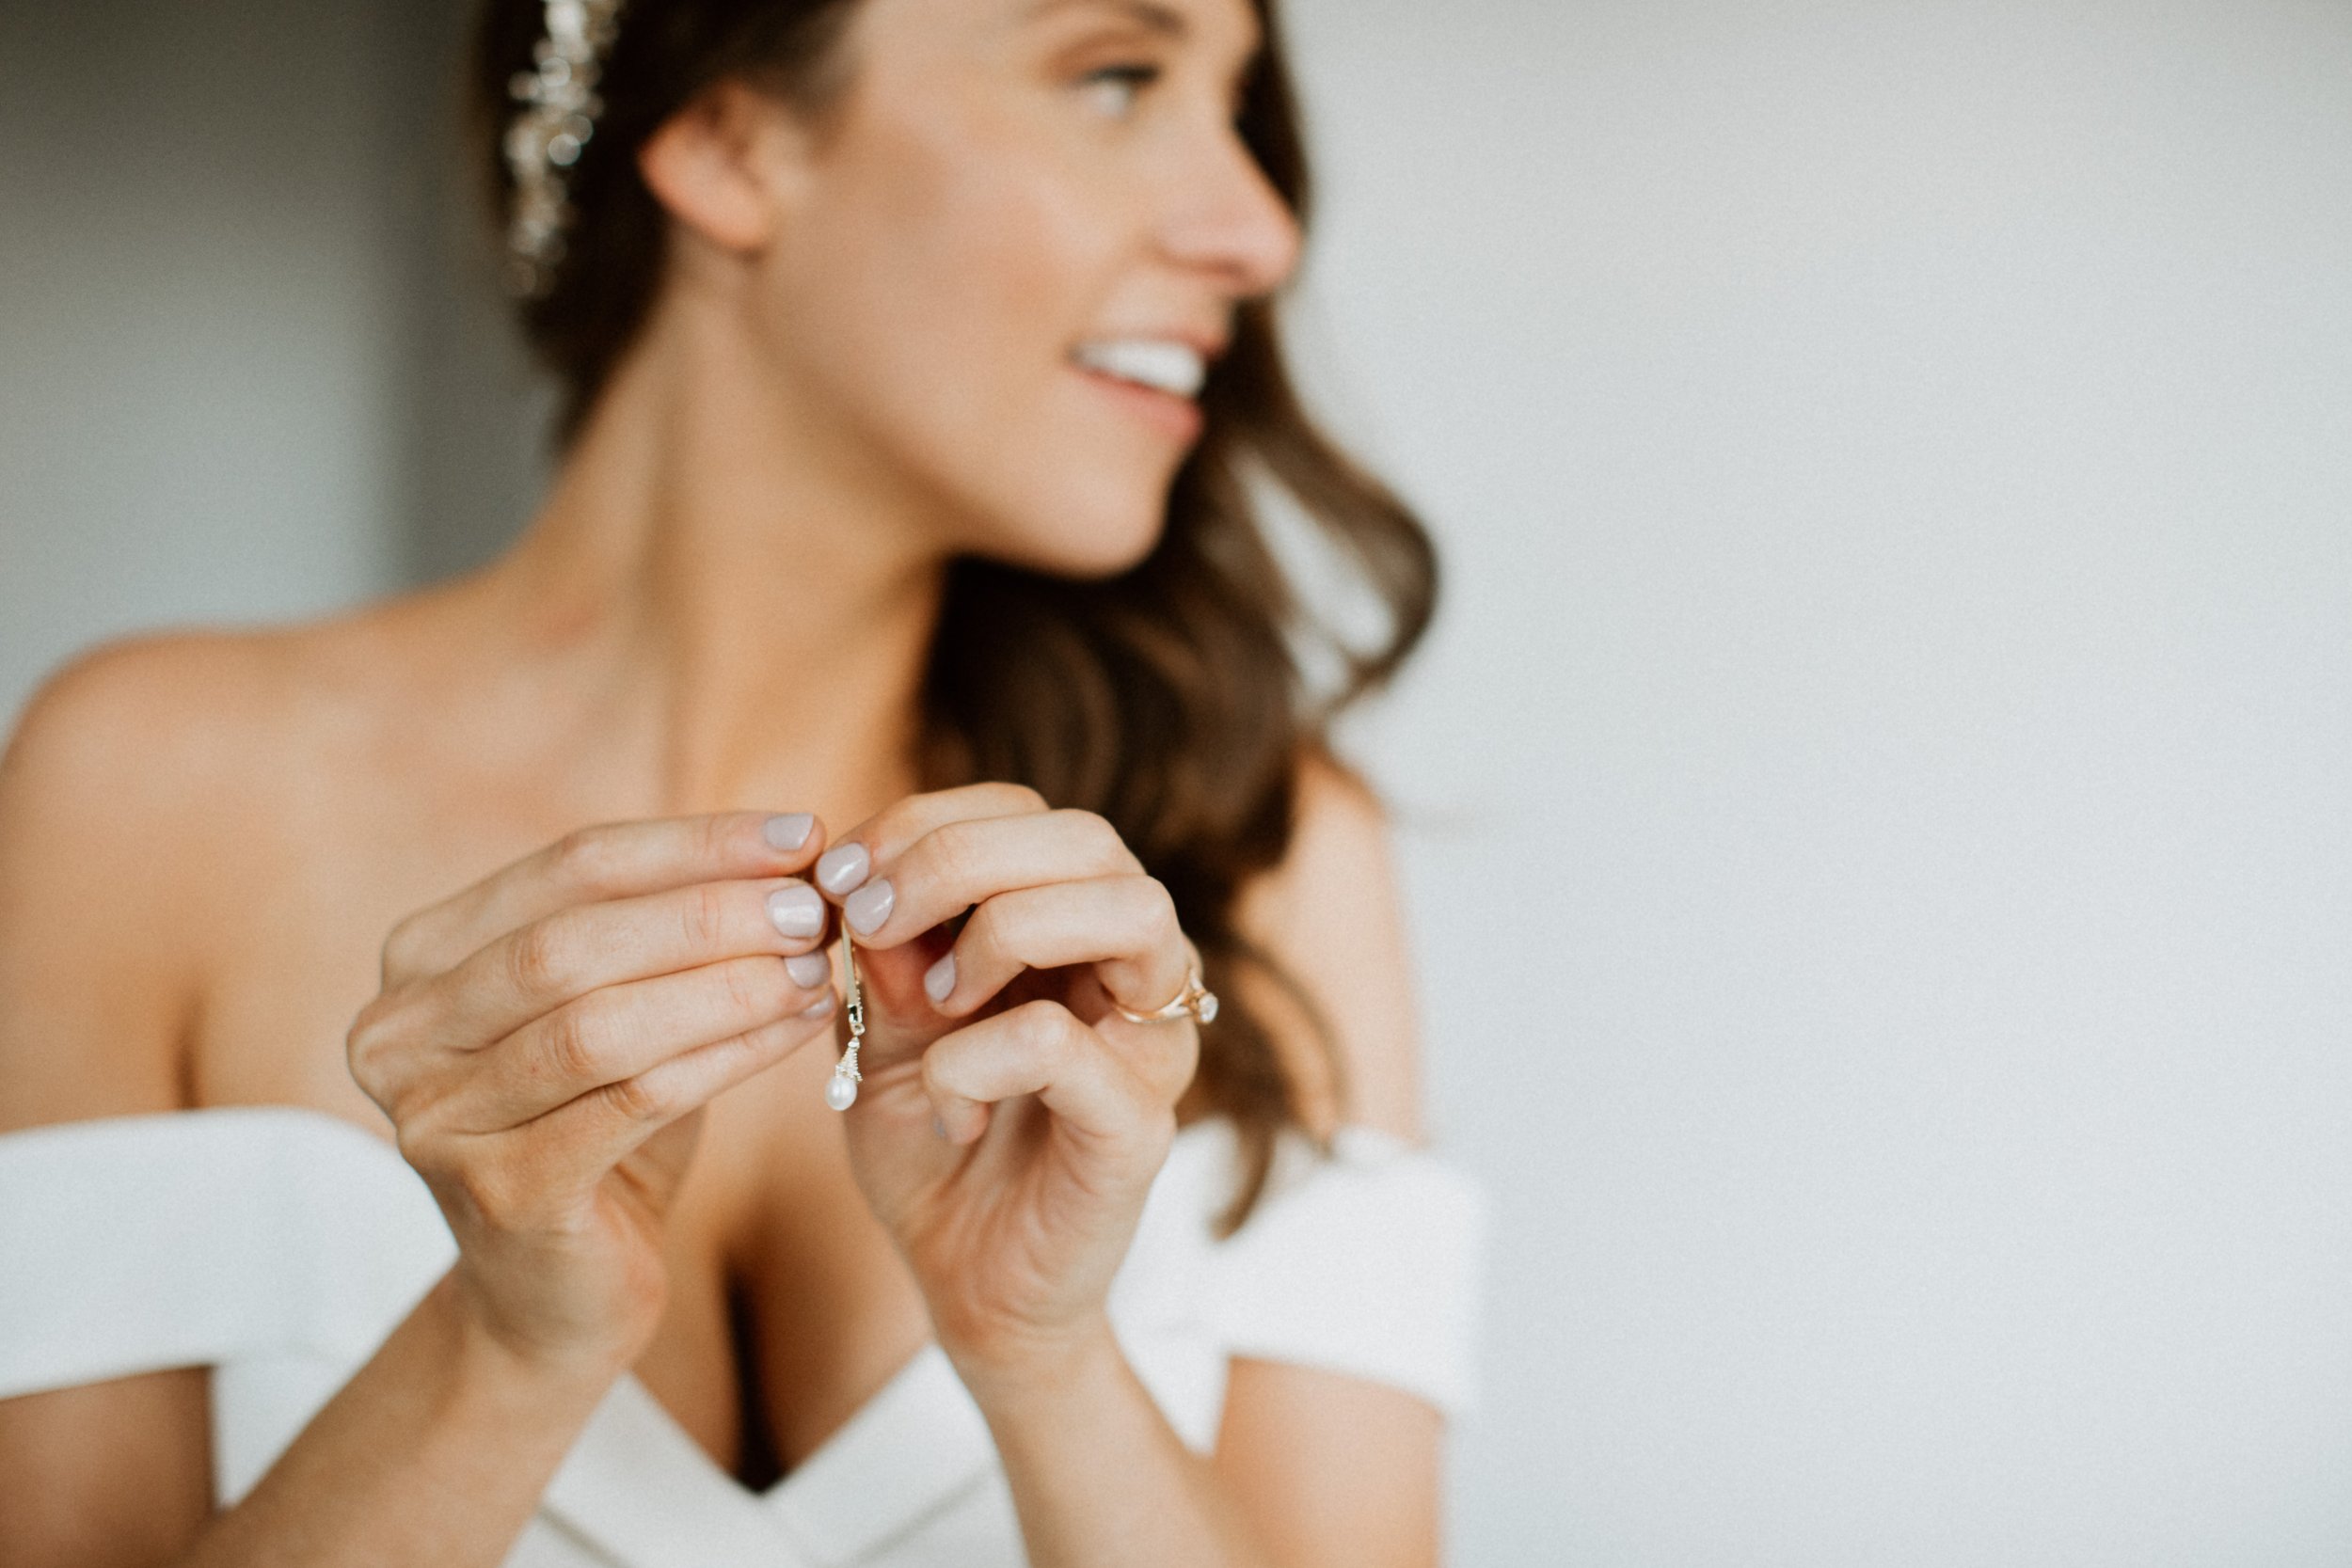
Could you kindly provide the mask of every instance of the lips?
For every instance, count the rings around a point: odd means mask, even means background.
[[[1200,438],[1205,428],[1206,416],[1200,403],[1193,398],[1131,379],[1077,360],[1073,356],[1070,368],[1073,376],[1112,407],[1186,446]]]

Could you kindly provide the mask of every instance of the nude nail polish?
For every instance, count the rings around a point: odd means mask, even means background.
[[[814,814],[801,812],[769,816],[763,826],[763,836],[770,847],[782,851],[797,850],[806,843],[814,826]]]
[[[785,961],[787,974],[795,985],[806,990],[813,990],[825,984],[831,977],[831,965],[827,955],[821,951],[787,957]]]
[[[895,890],[888,879],[881,879],[857,888],[850,894],[843,906],[845,917],[853,929],[862,934],[869,934],[880,927],[888,918],[895,905]]]
[[[835,895],[845,895],[864,882],[870,870],[870,856],[863,845],[850,843],[836,846],[820,856],[816,864],[816,877],[819,885]]]
[[[926,992],[935,1004],[943,1003],[953,990],[956,983],[956,968],[954,955],[950,951],[927,970],[923,982]]]
[[[805,937],[819,934],[824,925],[824,906],[816,890],[795,879],[772,891],[765,900],[768,915],[779,933],[787,937]]]

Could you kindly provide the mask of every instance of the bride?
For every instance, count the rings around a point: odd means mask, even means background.
[[[469,89],[527,338],[561,388],[559,471],[520,541],[483,571],[311,625],[151,633],[95,648],[50,676],[23,715],[0,771],[0,1558],[9,1564],[846,1562],[1403,1567],[1436,1560],[1443,1418],[1466,1403],[1472,1183],[1423,1141],[1408,972],[1381,809],[1327,743],[1332,713],[1391,673],[1429,621],[1435,562],[1411,513],[1321,436],[1292,397],[1273,303],[1299,260],[1307,171],[1270,8],[1242,0],[490,0]],[[1315,635],[1260,531],[1271,482],[1392,612],[1327,700],[1303,677]]]

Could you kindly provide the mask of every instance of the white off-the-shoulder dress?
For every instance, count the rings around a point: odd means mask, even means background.
[[[0,1135],[0,1398],[173,1367],[210,1366],[215,1495],[225,1506],[240,1498],[453,1261],[456,1246],[423,1182],[389,1144],[325,1113],[288,1107],[223,1107],[48,1126]],[[1484,1186],[1439,1152],[1365,1126],[1343,1128],[1326,1162],[1296,1132],[1283,1134],[1270,1191],[1237,1235],[1218,1243],[1210,1224],[1232,1191],[1234,1128],[1214,1117],[1179,1132],[1107,1303],[1116,1338],[1174,1429],[1197,1451],[1214,1445],[1231,1355],[1324,1367],[1404,1388],[1455,1415],[1471,1406],[1487,1209]],[[716,1466],[633,1376],[622,1376],[590,1419],[507,1560],[512,1568],[1012,1568],[1026,1561],[1009,1493],[983,1418],[935,1341],[925,1344],[844,1426],[773,1487],[755,1493]]]

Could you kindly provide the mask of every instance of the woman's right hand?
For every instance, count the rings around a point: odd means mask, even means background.
[[[805,815],[731,814],[587,827],[398,922],[384,945],[382,991],[359,1012],[346,1042],[353,1077],[393,1122],[401,1152],[428,1183],[460,1245],[452,1278],[467,1318],[530,1360],[626,1367],[651,1336],[666,1299],[662,1225],[691,1154],[707,1100],[815,1038],[833,1038],[832,966],[822,948],[829,906],[799,877],[822,847],[822,827]]]

